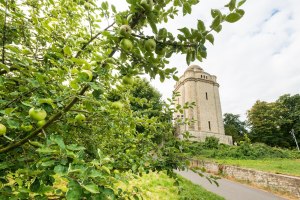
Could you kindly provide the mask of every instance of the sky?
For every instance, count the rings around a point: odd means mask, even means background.
[[[241,20],[232,24],[224,22],[222,32],[214,34],[215,40],[214,45],[207,44],[208,57],[202,62],[198,62],[191,63],[201,66],[206,72],[217,76],[217,81],[220,85],[219,89],[223,114],[224,113],[240,114],[243,121],[246,117],[246,113],[253,105],[258,100],[270,102],[276,100],[280,96],[284,94],[295,94],[300,93],[300,11],[300,0],[248,0],[242,7],[245,11],[245,15]],[[184,27],[195,28],[197,25],[197,19],[203,20],[208,28],[211,22],[210,9],[219,9],[225,13],[229,11],[223,6],[230,0],[201,0],[199,4],[193,7],[192,15],[182,17],[182,14],[166,24],[159,26],[167,28],[172,33],[179,33],[177,29]],[[165,99],[170,97],[174,88],[175,80],[167,80],[162,83],[157,79],[150,82],[158,89]],[[168,67],[176,67],[178,70],[178,77],[182,75],[188,66],[183,55],[176,55],[171,58]],[[125,0],[112,0],[110,2],[123,9]]]

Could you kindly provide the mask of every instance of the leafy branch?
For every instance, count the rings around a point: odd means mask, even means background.
[[[90,85],[86,84],[78,93],[62,110],[51,117],[50,118],[45,124],[32,132],[22,139],[16,142],[12,143],[11,143],[7,146],[1,149],[0,148],[0,153],[4,153],[9,151],[26,143],[31,139],[36,136],[46,128],[48,127],[54,122],[60,118],[63,114],[68,112],[79,100],[78,96],[80,96],[84,95],[87,90],[89,89]],[[102,31],[98,33],[94,36],[86,43],[85,43],[77,53],[75,57],[76,58],[78,58],[86,48],[91,43],[100,36],[103,32],[107,30],[115,24],[115,22],[111,24]],[[139,20],[143,15],[137,14],[136,14],[132,22],[132,27],[136,26],[138,24]],[[108,57],[112,57],[115,53],[117,49],[116,46],[109,55]],[[95,79],[99,76],[95,75],[92,81],[97,80]],[[102,67],[107,63],[103,62]]]

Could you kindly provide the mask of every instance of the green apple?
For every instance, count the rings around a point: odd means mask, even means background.
[[[37,126],[40,127],[44,126],[46,124],[46,120],[41,120],[37,122]]]
[[[5,135],[7,130],[5,125],[4,125],[0,123],[0,136]]]
[[[29,116],[33,119],[39,121],[40,121],[45,119],[47,115],[46,111],[42,109],[31,108],[29,111]]]
[[[81,114],[77,114],[75,118],[76,121],[81,123],[82,122],[86,120],[86,119],[85,115],[84,115],[80,113]]]
[[[33,126],[32,125],[28,125],[22,124],[21,127],[22,130],[26,132],[28,132],[32,130]]]
[[[148,39],[145,43],[145,49],[149,52],[151,52],[155,50],[156,48],[156,43],[154,39]]]
[[[82,70],[81,73],[85,78],[85,80],[89,81],[88,82],[92,80],[93,76],[93,75],[92,71],[88,70]]]
[[[122,80],[123,84],[126,85],[132,85],[133,83],[133,78],[131,76],[127,75],[123,77]]]
[[[132,42],[128,39],[122,39],[120,43],[121,48],[126,51],[131,51],[133,47],[133,46]]]
[[[122,25],[120,28],[120,35],[124,36],[125,37],[129,37],[131,34],[131,27],[128,25]]]
[[[151,11],[153,7],[153,0],[142,0],[140,4],[146,11]]]
[[[113,102],[111,106],[112,106],[113,109],[122,109],[124,105],[122,105],[124,104],[118,101],[115,102]]]

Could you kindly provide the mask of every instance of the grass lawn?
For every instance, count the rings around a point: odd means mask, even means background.
[[[245,160],[225,159],[214,159],[213,161],[217,162],[221,164],[234,165],[241,167],[254,169],[269,172],[280,174],[283,174],[296,176],[300,176],[300,160],[284,159],[274,159],[254,160]]]
[[[156,200],[187,200],[223,200],[225,199],[213,193],[209,192],[203,188],[187,180],[180,176],[180,186],[182,189],[178,195],[179,187],[173,185],[175,181],[164,173],[157,173],[151,172],[153,173],[145,174],[141,177],[137,179],[132,180],[125,186],[124,184],[123,186],[130,190],[131,185],[135,185],[140,189],[142,193],[145,198],[143,199]]]

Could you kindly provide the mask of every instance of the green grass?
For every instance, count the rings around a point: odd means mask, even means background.
[[[178,193],[179,187],[174,185],[175,180],[169,177],[163,172],[157,173],[152,172],[148,174],[144,174],[142,177],[130,181],[129,184],[121,186],[125,189],[130,190],[132,185],[137,186],[140,190],[145,199],[154,200],[171,200],[169,199],[176,200],[222,200],[225,199],[213,193],[209,192],[203,188],[187,180],[182,177],[179,177],[181,190],[180,194]]]
[[[300,160],[298,159],[273,159],[253,160],[247,160],[227,159],[215,159],[213,160],[221,164],[234,165],[241,167],[259,170],[273,173],[291,175],[296,176],[300,176]]]

